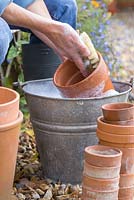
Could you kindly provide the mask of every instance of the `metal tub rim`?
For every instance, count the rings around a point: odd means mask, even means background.
[[[32,83],[47,81],[53,81],[53,78],[46,78],[48,79],[43,79],[37,80],[27,81],[22,84],[21,83],[21,87],[24,93],[32,96],[39,97],[43,99],[48,99],[62,101],[83,101],[96,100],[109,99],[113,97],[118,97],[126,94],[131,92],[132,91],[132,87],[133,87],[131,83],[120,81],[113,81],[115,80],[111,81],[114,83],[125,84],[129,86],[129,89],[125,91],[118,94],[112,95],[105,97],[107,96],[102,97],[98,97],[82,98],[66,98],[52,97],[44,96],[36,94],[34,94],[25,90],[25,88],[24,88],[27,84]]]

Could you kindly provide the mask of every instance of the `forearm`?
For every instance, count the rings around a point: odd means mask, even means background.
[[[7,7],[2,15],[3,18],[10,24],[18,26],[27,28],[33,30],[31,29],[36,30],[44,33],[45,31],[46,35],[49,34],[50,30],[53,26],[53,20],[46,18],[45,18],[41,16],[31,12],[25,9],[20,7],[13,3],[10,3]]]
[[[37,0],[29,6],[28,5],[27,10],[28,10],[32,12],[42,16],[46,18],[51,19],[51,17],[46,6],[44,1],[42,0]]]

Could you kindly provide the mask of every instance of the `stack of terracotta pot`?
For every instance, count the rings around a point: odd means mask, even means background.
[[[10,200],[11,198],[11,193],[13,182],[15,169],[16,161],[18,146],[19,135],[20,123],[21,123],[23,118],[23,114],[19,111],[19,94],[13,90],[4,87],[0,87],[0,200]]]
[[[98,123],[97,134],[101,145],[106,145],[106,146],[119,148],[122,152],[123,154],[122,159],[120,179],[120,181],[119,200],[133,200],[134,196],[134,105],[129,103],[117,103],[115,104],[111,103],[113,104],[107,104],[103,106],[102,105],[103,117],[98,117]]]
[[[94,199],[99,200],[118,200],[119,183],[120,173],[121,162],[122,152],[118,149],[104,146],[100,145],[96,145],[94,146],[90,146],[85,148],[85,153],[84,170],[83,174],[82,193],[82,199],[85,200],[90,200]]]

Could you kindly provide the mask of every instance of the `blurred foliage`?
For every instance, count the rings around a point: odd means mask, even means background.
[[[90,37],[95,47],[103,56],[108,65],[111,70],[114,68],[114,64],[116,64],[110,61],[112,60],[110,59],[114,57],[113,56],[112,48],[107,41],[107,28],[110,24],[110,20],[111,14],[112,13],[108,12],[107,4],[111,2],[110,0],[77,0],[78,6],[78,18],[77,29],[81,30],[79,31],[81,32],[85,31]],[[116,60],[115,59],[112,59],[113,60],[116,62]]]

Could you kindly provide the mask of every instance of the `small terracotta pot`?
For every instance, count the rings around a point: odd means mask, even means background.
[[[103,121],[103,117],[101,115],[99,118],[98,116],[97,122],[97,126],[99,130],[112,134],[125,135],[134,135],[134,126],[132,125],[127,126],[117,125],[110,124],[106,123]],[[123,143],[122,141],[119,143]],[[126,141],[125,143],[127,143]]]
[[[122,102],[120,103],[112,103],[106,104],[102,106],[102,110],[104,118],[104,120],[111,121],[124,121],[134,119],[134,104]]]
[[[54,75],[54,83],[56,86],[60,91],[63,96],[64,97],[68,97],[75,98],[77,97],[82,98],[86,98],[91,97],[100,96],[105,92],[111,89],[114,89],[113,85],[109,76],[109,72],[108,68],[105,63],[100,53],[98,53],[100,60],[100,61],[97,67],[89,76],[85,78],[81,73],[75,64],[69,60],[67,60],[62,64],[59,66]]]
[[[134,174],[120,174],[120,183],[119,184],[120,188],[133,187],[134,187]]]
[[[118,200],[118,190],[108,191],[102,192],[96,191],[92,191],[84,187],[83,186],[82,193],[82,200]]]
[[[0,125],[4,125],[4,124],[12,122],[18,118],[19,110],[19,94],[15,91],[11,89],[3,87],[0,87]]]
[[[119,149],[113,148],[107,146],[97,145],[93,145],[95,146],[90,146],[85,148],[85,161],[91,165],[101,167],[120,167],[121,163],[122,152]]]
[[[113,143],[134,143],[134,135],[130,135],[128,134],[124,135],[123,133],[123,135],[119,134],[120,135],[108,133],[100,130],[100,129],[97,128],[97,131],[96,131],[98,138],[104,141],[110,142]]]
[[[107,191],[118,190],[119,188],[119,177],[112,179],[97,179],[89,177],[85,175],[83,177],[82,183],[83,187],[85,187],[89,189],[90,191],[94,191],[94,190],[99,192],[103,191]]]
[[[83,174],[90,177],[104,179],[112,179],[118,177],[119,177],[120,173],[120,166],[118,167],[98,167],[91,165],[86,162],[84,162],[84,169]]]
[[[23,118],[23,116],[21,112],[19,112],[19,115],[17,119],[10,123],[4,125],[0,125],[0,160],[1,158],[0,167],[0,200],[11,200],[11,192],[13,184],[15,169],[16,161],[18,146],[19,137],[20,123],[22,122]]]
[[[133,200],[134,196],[134,187],[128,187],[124,188],[120,188],[119,191],[119,200],[124,200],[128,199],[129,200]]]

